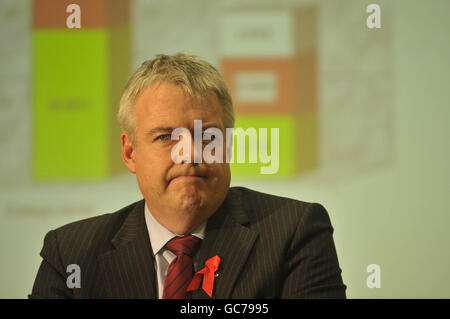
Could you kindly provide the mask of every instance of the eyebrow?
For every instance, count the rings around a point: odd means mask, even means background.
[[[220,128],[217,124],[219,123],[207,123],[202,125],[203,130],[210,128]]]
[[[170,133],[175,129],[171,127],[157,127],[152,129],[151,129],[146,132],[146,135],[151,136],[155,135],[159,133]]]

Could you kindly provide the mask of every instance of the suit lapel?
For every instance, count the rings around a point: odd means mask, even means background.
[[[144,215],[144,209],[145,201],[143,200],[136,204],[134,208],[125,219],[121,227],[112,240],[114,249],[100,256],[99,261],[105,277],[106,292],[107,298],[157,298],[156,287],[157,287],[156,272],[154,266],[154,259]]]
[[[204,267],[206,260],[216,255],[222,259],[214,283],[213,298],[225,299],[230,297],[233,289],[258,235],[258,233],[244,226],[249,222],[241,197],[232,189],[230,189],[226,199],[217,212],[212,216],[208,222],[205,234],[205,238],[198,253],[198,270]],[[210,298],[201,288],[193,292],[192,298]]]

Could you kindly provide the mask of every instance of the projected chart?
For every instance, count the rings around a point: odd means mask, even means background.
[[[130,69],[129,1],[77,1],[82,10],[82,22],[80,28],[68,28],[66,8],[71,1],[51,1],[35,0],[33,10],[32,96],[33,132],[32,148],[32,175],[37,180],[72,179],[88,179],[105,177],[123,169],[120,156],[119,145],[120,132],[116,121],[119,99]]]
[[[279,128],[279,169],[276,174],[266,175],[271,177],[282,176],[290,176],[316,168],[318,164],[318,125],[317,50],[316,46],[317,30],[317,9],[313,6],[286,9],[248,10],[230,10],[221,20],[221,51],[223,55],[221,65],[223,73],[232,92],[237,120],[236,127],[249,128]],[[232,163],[233,176],[260,176],[259,166],[251,163]]]

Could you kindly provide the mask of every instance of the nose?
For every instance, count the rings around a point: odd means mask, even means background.
[[[186,164],[190,162],[193,165],[197,165],[202,162],[202,149],[203,145],[202,141],[202,137],[201,133],[196,137],[191,131],[191,134],[189,134],[190,142],[190,155],[189,153],[181,163]],[[195,143],[196,139],[199,142]],[[186,159],[189,158],[189,161]],[[182,137],[185,138],[185,136]]]

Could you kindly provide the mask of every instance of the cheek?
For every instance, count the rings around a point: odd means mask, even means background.
[[[231,177],[229,164],[224,163],[222,164],[212,164],[214,165],[213,172],[214,177],[212,178],[212,182],[221,186],[226,184],[230,182],[230,175]]]
[[[141,192],[149,198],[158,197],[162,196],[166,190],[167,186],[167,177],[168,169],[167,165],[162,165],[161,161],[157,160],[150,161],[148,160],[141,160],[136,168],[136,175]]]
[[[164,178],[167,174],[168,169],[170,168],[171,162],[170,155],[168,161],[166,156],[160,152],[156,150],[149,147],[143,147],[138,149],[135,156],[136,170],[136,174],[141,176],[151,182],[151,179],[158,180]]]

